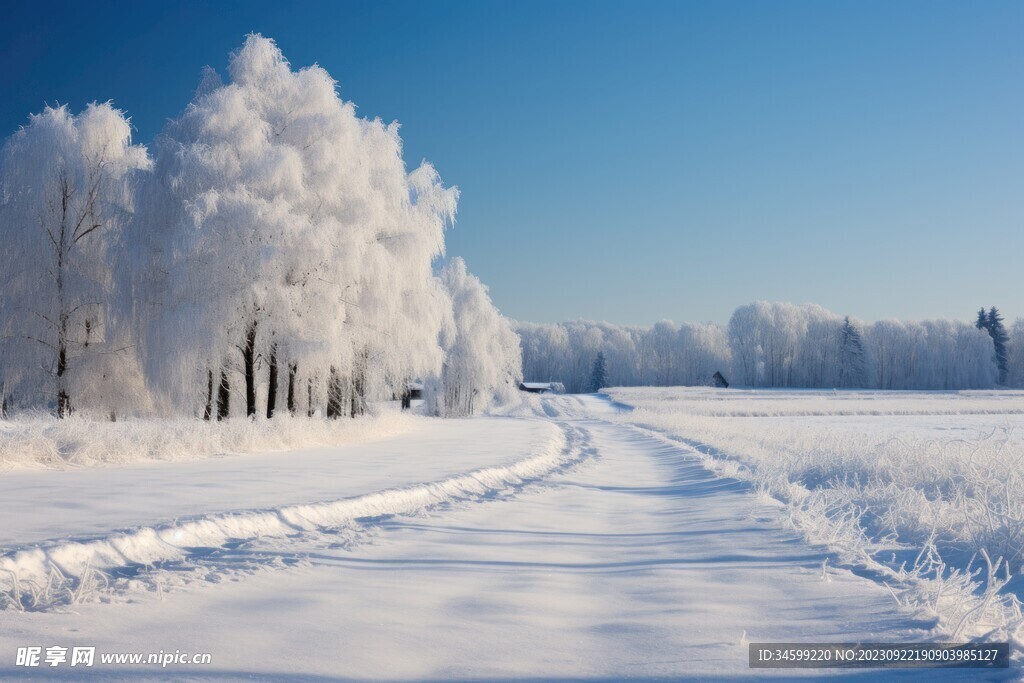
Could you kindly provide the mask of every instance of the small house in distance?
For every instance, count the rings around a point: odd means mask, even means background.
[[[712,377],[712,386],[719,388],[728,388],[729,384],[723,375],[717,370]]]
[[[519,390],[529,393],[537,393],[541,394],[548,393],[564,393],[564,388],[561,383],[553,382],[521,382],[519,386]]]

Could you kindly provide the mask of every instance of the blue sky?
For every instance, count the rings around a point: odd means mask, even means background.
[[[8,7],[0,33],[0,129],[9,134],[45,102],[69,103],[76,111],[88,101],[112,99],[133,117],[138,140],[148,143],[188,100],[206,63],[222,71],[228,55],[251,30],[275,38],[294,67],[320,63],[339,81],[340,92],[366,115],[401,121],[408,164],[427,157],[462,194],[458,223],[448,236],[449,254],[464,256],[504,313],[523,320],[552,321],[583,317],[636,325],[661,319],[726,321],[736,305],[759,299],[811,302],[863,318],[971,317],[978,306],[998,304],[1010,318],[1024,314],[1024,2],[548,2],[402,2],[20,3]]]

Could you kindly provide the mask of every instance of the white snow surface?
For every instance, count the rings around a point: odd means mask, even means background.
[[[903,392],[792,390],[722,390],[698,388],[612,389],[609,394],[636,407],[620,420],[697,451],[711,470],[747,481],[768,497],[784,505],[789,523],[810,541],[827,544],[843,564],[873,575],[892,589],[904,607],[936,620],[935,632],[955,642],[967,637],[1022,643],[1024,624],[1021,607],[1024,542],[1024,394],[1014,391],[968,392]]]
[[[936,620],[898,605],[883,584],[842,567],[828,546],[812,544],[788,524],[784,505],[754,493],[747,482],[720,476],[693,447],[629,423],[628,408],[598,396],[531,397],[513,415],[427,422],[395,437],[335,448],[93,469],[4,473],[0,481],[3,565],[30,580],[50,563],[50,587],[0,611],[0,677],[126,680],[249,680],[603,678],[795,677],[799,670],[748,670],[747,643],[770,641],[913,641],[932,637]],[[14,667],[15,650],[24,645],[95,645],[98,652],[211,652],[211,665],[57,667],[42,671]],[[932,681],[936,672],[920,671],[900,675]],[[987,675],[991,681],[1019,675],[1014,669]],[[878,680],[882,671],[863,671],[856,678]],[[946,676],[972,679],[970,672],[951,672]]]

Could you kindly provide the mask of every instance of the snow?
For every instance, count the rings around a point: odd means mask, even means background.
[[[622,419],[703,453],[708,468],[752,482],[761,492],[784,504],[791,523],[810,541],[828,544],[843,564],[883,579],[907,608],[936,621],[936,632],[956,640],[963,637],[1020,638],[1024,625],[1020,604],[1024,517],[1024,484],[1019,465],[1024,454],[1024,392],[915,392],[745,391],[678,389],[614,389],[609,394],[636,408]]]
[[[89,540],[64,540],[10,553],[0,559],[0,569],[8,575],[6,581],[0,580],[0,591],[11,593],[19,591],[19,582],[45,586],[56,569],[57,577],[70,576],[88,578],[90,571],[115,572],[139,566],[189,559],[197,550],[271,537],[287,537],[298,532],[342,528],[360,519],[415,512],[445,503],[471,499],[501,491],[547,474],[579,457],[576,453],[563,454],[564,439],[551,437],[535,456],[505,465],[480,469],[436,481],[385,490],[357,497],[203,516],[156,527],[144,527]],[[33,599],[28,607],[39,608],[50,606],[50,599]]]
[[[392,435],[411,429],[421,419],[399,411],[395,406],[377,404],[374,416],[355,421],[296,418],[281,414],[272,420],[235,420],[216,422],[185,418],[166,419],[132,418],[116,422],[98,421],[76,416],[60,420],[44,415],[23,414],[11,420],[0,420],[0,470],[46,467],[56,469],[127,464],[142,461],[188,460],[234,453],[293,450],[314,446],[334,446]]]
[[[404,429],[391,433],[357,432],[361,439],[353,443],[252,454],[226,454],[185,462],[144,462],[114,467],[85,467],[63,471],[13,471],[0,475],[0,549],[70,537],[102,535],[110,530],[157,525],[181,518],[241,510],[277,508],[288,505],[341,499],[390,488],[405,487],[426,481],[435,481],[478,468],[510,465],[524,453],[540,452],[559,433],[548,424],[484,418],[471,421],[410,420]],[[39,500],[52,502],[42,509],[32,503]],[[364,420],[341,422],[351,428]],[[480,447],[490,439],[495,441],[486,448]]]
[[[105,679],[146,680],[171,675],[193,679],[283,678],[312,680],[341,678],[674,677],[747,676],[747,643],[769,641],[923,640],[935,634],[936,618],[897,604],[885,585],[852,569],[827,544],[814,544],[789,523],[788,507],[756,492],[748,481],[721,476],[699,451],[663,433],[631,424],[644,412],[600,396],[533,396],[505,415],[454,420],[417,420],[408,431],[390,437],[330,448],[70,470],[9,472],[0,481],[0,516],[15,523],[2,529],[3,560],[28,576],[44,551],[62,568],[67,597],[40,603],[36,611],[0,610],[0,654],[28,644],[96,645],[99,652],[210,651],[213,664],[190,668],[98,667],[89,672]],[[657,390],[638,390],[620,398],[672,407],[680,402]],[[14,667],[0,661],[3,678],[38,674]],[[45,673],[79,679],[82,671],[56,668]],[[41,500],[75,504],[74,508],[33,504]]]

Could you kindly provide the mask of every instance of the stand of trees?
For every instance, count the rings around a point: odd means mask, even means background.
[[[607,322],[574,321],[555,324],[516,323],[516,331],[520,334],[523,360],[523,374],[528,380],[561,382],[570,393],[592,391],[595,363],[598,353],[602,353],[605,361],[604,386],[639,386],[698,385],[709,384],[715,371],[729,368],[729,350],[725,332],[721,327],[711,324],[684,324],[678,327],[669,321],[662,321],[650,328],[618,326]]]
[[[711,385],[714,372],[721,371],[733,385],[759,387],[853,388],[940,390],[1024,387],[1024,320],[1019,320],[1007,331],[996,308],[981,312],[978,326],[963,321],[933,320],[916,322],[885,320],[866,325],[851,317],[840,317],[817,305],[758,302],[736,308],[726,328],[711,324],[684,324],[678,327],[666,320],[648,328],[616,326],[608,323],[578,321],[548,325],[516,323],[521,338],[524,376],[531,381],[562,381],[569,391],[592,391],[592,375],[599,353],[604,355],[607,386],[665,385]],[[590,368],[588,375],[579,368]]]
[[[273,41],[253,34],[231,58],[225,79],[208,67],[191,103],[158,136],[152,159],[144,146],[132,144],[128,119],[109,104],[92,105],[76,117],[64,107],[45,109],[5,143],[0,171],[0,288],[0,393],[3,409],[49,407],[62,417],[74,409],[101,414],[146,410],[219,419],[234,415],[270,417],[280,413],[355,417],[365,411],[368,400],[403,394],[410,380],[433,378],[446,392],[474,396],[472,401],[437,412],[458,415],[482,408],[509,383],[518,384],[518,359],[502,358],[501,373],[479,371],[478,359],[510,344],[510,329],[460,260],[439,278],[432,268],[444,250],[444,230],[454,221],[459,191],[445,187],[429,162],[408,172],[397,125],[357,117],[354,105],[339,98],[333,78],[318,65],[294,71]]]
[[[728,325],[736,383],[756,387],[848,387],[887,389],[977,389],[995,387],[997,376],[991,341],[985,334],[966,322],[945,320],[911,321],[883,320],[866,326],[849,318],[842,318],[818,306],[760,302],[737,308]]]

